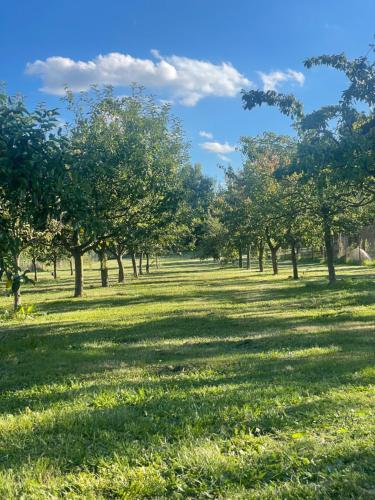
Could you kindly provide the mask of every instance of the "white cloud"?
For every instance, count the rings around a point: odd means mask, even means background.
[[[231,160],[230,158],[224,155],[220,154],[217,156],[222,160],[228,162],[232,161]]]
[[[234,152],[235,150],[235,146],[230,145],[228,142],[222,143],[215,141],[208,141],[210,142],[205,142],[201,144],[201,147],[205,150],[210,152],[219,154],[223,155]]]
[[[203,131],[199,131],[199,135],[202,137],[209,139],[213,139],[213,134],[211,132]]]
[[[297,82],[301,87],[304,83],[305,79],[304,73],[300,72],[290,69],[286,71],[276,71],[268,73],[258,72],[263,84],[263,91],[276,90],[282,83],[289,82]]]
[[[186,106],[193,106],[204,97],[211,96],[233,97],[244,87],[252,85],[250,81],[228,62],[217,64],[206,61],[173,55],[165,57],[160,55],[158,51],[152,49],[151,53],[156,60],[136,58],[130,55],[116,52],[98,56],[92,60],[86,61],[78,61],[65,57],[54,56],[26,64],[26,74],[39,76],[43,83],[41,90],[48,93],[58,95],[64,94],[66,85],[73,91],[79,91],[88,90],[91,84],[108,85],[119,87],[127,86],[134,82],[149,87],[166,89],[172,98]]]

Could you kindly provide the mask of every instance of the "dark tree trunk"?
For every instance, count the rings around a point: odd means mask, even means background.
[[[242,247],[241,244],[238,248],[238,267],[241,268],[243,267],[242,250]]]
[[[246,251],[246,267],[249,271],[251,267],[251,260],[250,247],[248,244]]]
[[[107,251],[103,249],[102,249],[98,251],[98,252],[100,263],[101,284],[102,287],[108,287],[109,285],[108,272],[108,260]]]
[[[17,311],[21,304],[21,297],[20,290],[18,290],[13,294],[14,302],[14,311]]]
[[[278,248],[276,247],[270,247],[272,263],[273,273],[275,275],[279,274],[278,273],[278,267],[277,256],[277,252]]]
[[[118,253],[117,255],[116,253],[116,258],[118,266],[118,283],[123,283],[125,282],[125,278],[123,262],[123,255],[122,253]]]
[[[5,272],[4,258],[0,258],[0,280],[1,282],[3,276]]]
[[[136,257],[135,253],[132,253],[131,256],[133,270],[133,274],[135,278],[138,278],[138,273],[137,268]]]
[[[83,275],[83,255],[79,249],[75,249],[72,253],[73,259],[74,259],[75,283],[74,297],[82,297],[83,293],[84,280]]]
[[[38,280],[37,267],[36,258],[34,257],[33,256],[32,261],[34,276],[34,281],[37,282]]]
[[[146,254],[146,274],[149,274],[150,272],[150,256],[148,252]]]
[[[156,269],[159,269],[159,259],[157,253],[155,256],[155,263]]]
[[[325,249],[328,272],[329,283],[332,284],[336,282],[336,276],[334,262],[334,248],[332,235],[330,225],[328,221],[325,221],[323,226],[324,233]]]
[[[272,242],[271,238],[267,237],[267,241],[271,254],[272,266],[273,270],[273,274],[276,275],[278,274],[278,269],[277,252],[280,247],[280,245],[276,244],[274,245]]]
[[[143,252],[141,252],[139,256],[139,275],[143,275]]]
[[[258,249],[258,258],[259,272],[263,272],[264,270],[263,264],[264,252],[264,245],[262,240],[259,244]]]
[[[72,258],[69,259],[70,267],[70,275],[73,276],[73,269]]]
[[[53,277],[56,281],[57,277],[57,260],[56,256],[53,260]]]
[[[291,248],[291,257],[293,269],[293,278],[294,280],[298,280],[299,279],[298,270],[298,264],[297,253],[296,248],[294,243],[292,243]]]
[[[20,254],[16,252],[13,255],[14,274],[18,274],[20,270]],[[13,295],[14,303],[14,311],[17,311],[19,307],[21,304],[21,293],[19,288]]]

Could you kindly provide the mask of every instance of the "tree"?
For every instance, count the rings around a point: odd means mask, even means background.
[[[63,140],[60,133],[52,133],[56,128],[58,115],[56,110],[49,110],[40,105],[33,111],[28,111],[22,98],[18,96],[10,97],[2,91],[0,95],[0,221],[1,230],[0,247],[2,273],[6,271],[16,285],[12,286],[11,291],[17,289],[17,306],[20,301],[20,285],[28,280],[25,274],[20,274],[19,256],[38,236],[41,232],[45,231],[53,215],[58,201],[54,189],[56,175],[61,165],[61,161]]]
[[[273,273],[278,274],[277,252],[285,242],[288,230],[282,220],[286,212],[286,198],[283,185],[275,174],[277,170],[289,164],[296,147],[295,140],[287,136],[280,136],[269,132],[256,137],[242,137],[241,142],[241,150],[245,158],[245,162],[241,176],[243,180],[251,214],[250,222],[254,227],[254,236],[261,240],[260,249],[263,250],[263,241],[266,241],[271,253]]]
[[[197,163],[193,165],[187,164],[182,166],[180,176],[181,181],[180,190],[181,188],[179,211],[179,218],[186,230],[186,238],[181,242],[183,247],[188,250],[192,250],[199,246],[201,239],[204,237],[203,230],[206,218],[208,215],[215,196],[215,187],[214,180],[203,174],[201,164]]]
[[[180,123],[170,116],[169,106],[156,104],[152,97],[144,95],[142,89],[134,88],[133,95],[119,98],[113,95],[110,88],[101,91],[95,90],[76,99],[69,92],[67,99],[75,118],[70,131],[64,184],[60,194],[62,230],[59,237],[75,259],[75,296],[81,296],[83,289],[82,255],[93,248],[100,252],[102,283],[107,284],[106,259],[111,243],[116,248],[118,261],[122,263],[122,252],[126,247],[132,254],[140,250],[144,239],[159,231],[173,216],[178,203],[177,190],[178,171],[184,159],[185,149]]]
[[[374,64],[368,62],[366,58],[350,61],[343,55],[338,56],[323,56],[305,61],[307,67],[317,64],[328,64],[345,72],[351,83],[349,88],[343,92],[343,98],[337,105],[324,107],[308,115],[304,115],[302,105],[292,96],[288,96],[271,91],[266,92],[258,91],[243,92],[244,109],[251,109],[264,103],[279,107],[282,113],[292,117],[300,139],[295,157],[289,171],[301,173],[305,182],[312,183],[313,202],[310,208],[311,212],[319,216],[323,229],[328,271],[329,282],[333,284],[336,280],[334,261],[334,236],[340,232],[347,230],[349,221],[353,221],[357,224],[365,224],[367,211],[362,209],[373,202],[374,186],[374,149],[373,144],[375,119],[372,111],[368,114],[359,111],[352,105],[356,98],[362,100],[371,106],[375,103],[370,90],[374,88]]]
[[[197,246],[196,252],[199,258],[204,259],[212,258],[216,261],[220,261],[220,260],[225,252],[225,246],[227,242],[227,232],[219,217],[212,213],[206,217],[203,223],[202,237]]]

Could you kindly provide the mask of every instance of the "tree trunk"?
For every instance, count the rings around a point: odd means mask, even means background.
[[[132,263],[133,269],[133,274],[135,278],[138,278],[138,273],[137,268],[136,257],[135,253],[132,253],[131,256]]]
[[[238,249],[238,267],[241,268],[243,267],[242,250],[242,246],[240,245]]]
[[[277,253],[277,247],[271,247],[270,245],[271,256],[272,262],[273,274],[276,275],[278,274],[278,270]]]
[[[251,258],[250,251],[250,247],[248,244],[246,251],[246,267],[249,271],[251,267]]]
[[[259,244],[258,249],[258,258],[259,272],[263,272],[264,270],[263,264],[264,252],[264,245],[262,240]]]
[[[102,287],[108,287],[109,285],[108,272],[108,262],[107,251],[102,249],[98,253],[100,261],[101,284]]]
[[[336,276],[334,262],[334,248],[332,235],[330,226],[328,221],[324,221],[323,227],[324,233],[325,250],[328,273],[329,283],[332,284],[336,282]]]
[[[150,272],[150,256],[148,252],[146,254],[146,274],[149,274]]]
[[[143,275],[143,252],[141,252],[139,256],[139,275]]]
[[[21,297],[20,290],[18,290],[13,294],[14,300],[14,311],[16,312],[20,306],[21,304]]]
[[[57,260],[56,256],[53,260],[53,277],[56,281],[57,277]]]
[[[80,251],[80,250],[75,249],[72,253],[74,259],[75,269],[75,284],[74,297],[82,297],[83,293],[84,280],[83,277],[83,255]]]
[[[294,280],[298,280],[299,279],[298,270],[298,262],[296,248],[294,243],[292,243],[291,248],[291,255],[293,270],[293,278]]]
[[[118,283],[124,283],[125,281],[124,269],[123,262],[123,254],[119,253],[117,255],[116,253],[116,258],[118,266]]]
[[[13,255],[14,274],[19,274],[20,268],[20,254],[16,251]],[[16,312],[21,304],[21,293],[19,288],[13,295],[14,301],[14,311]]]
[[[73,269],[72,258],[69,259],[70,267],[70,275],[73,276]]]
[[[155,256],[155,263],[156,269],[159,269],[159,261],[157,253]]]
[[[3,276],[5,272],[4,258],[0,258],[0,280],[1,282]]]
[[[38,280],[37,267],[36,258],[34,257],[33,256],[32,261],[34,276],[34,281],[37,282]]]

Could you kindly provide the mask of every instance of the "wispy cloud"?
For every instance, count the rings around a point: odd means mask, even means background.
[[[219,154],[218,153],[218,157],[222,160],[228,162],[232,161],[231,160],[230,158],[225,155]]]
[[[235,146],[231,145],[227,142],[223,143],[221,143],[217,141],[209,141],[201,144],[201,147],[205,150],[214,153],[223,155],[234,152],[235,150]]]
[[[224,62],[217,64],[208,61],[173,55],[169,56],[163,56],[156,50],[151,50],[154,60],[138,58],[131,55],[116,52],[98,56],[92,60],[86,61],[75,60],[65,57],[54,56],[43,60],[37,60],[26,65],[26,73],[40,77],[43,83],[41,90],[47,93],[58,95],[64,94],[66,85],[73,91],[83,91],[89,89],[92,84],[105,85],[111,85],[117,87],[127,86],[134,82],[146,86],[165,90],[168,98],[172,98],[181,104],[187,106],[194,106],[202,99],[209,96],[230,97],[236,96],[242,88],[253,84],[229,62]]]
[[[213,134],[211,132],[205,131],[199,131],[199,135],[204,138],[211,139],[213,139]]]
[[[263,84],[263,91],[273,90],[277,90],[280,85],[286,82],[295,82],[301,86],[304,84],[305,78],[304,73],[300,72],[290,69],[286,71],[275,71],[266,73],[259,71],[258,73]]]

